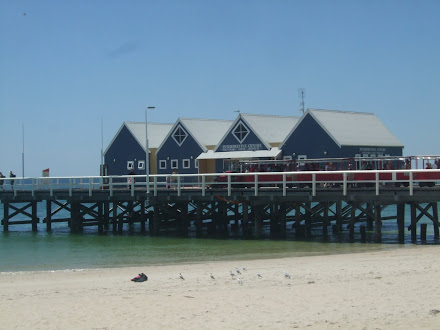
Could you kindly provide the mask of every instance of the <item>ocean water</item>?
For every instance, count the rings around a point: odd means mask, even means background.
[[[418,225],[418,241],[412,244],[410,240],[410,232],[405,232],[405,244],[400,244],[397,239],[397,227],[393,221],[384,221],[382,231],[382,244],[374,243],[374,231],[368,232],[366,242],[360,242],[359,228],[357,228],[354,241],[349,240],[348,231],[336,234],[329,229],[328,236],[323,236],[321,228],[313,229],[311,238],[306,239],[295,236],[295,231],[289,228],[287,239],[241,240],[239,234],[225,238],[195,238],[194,232],[190,231],[189,237],[153,237],[141,234],[139,225],[135,226],[134,233],[124,232],[120,234],[113,234],[111,230],[99,235],[96,227],[86,227],[82,234],[72,234],[66,223],[53,223],[51,233],[45,232],[45,224],[40,223],[38,232],[31,232],[31,225],[11,225],[8,232],[3,232],[3,227],[0,228],[0,272],[11,272],[45,270],[58,270],[113,267],[191,262],[219,261],[290,257],[298,257],[316,255],[355,253],[367,251],[401,248],[414,244],[420,244],[420,223],[428,223],[427,241],[422,244],[440,244],[434,239],[431,221],[423,218]],[[45,217],[44,204],[38,206],[40,221]],[[3,218],[3,207],[0,202],[0,217]],[[409,209],[406,209],[406,220],[409,220]]]

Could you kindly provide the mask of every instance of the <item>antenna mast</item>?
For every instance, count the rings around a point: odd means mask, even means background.
[[[299,88],[298,91],[298,96],[301,100],[300,104],[300,108],[299,111],[302,111],[303,115],[305,111],[305,104],[304,100],[305,94],[305,89],[303,88]]]

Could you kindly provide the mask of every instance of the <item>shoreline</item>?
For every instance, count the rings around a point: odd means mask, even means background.
[[[432,329],[440,324],[440,264],[436,261],[440,254],[440,245],[430,245],[357,253],[253,260],[221,261],[159,265],[140,265],[136,267],[107,268],[64,271],[39,271],[0,274],[0,316],[2,320],[1,328],[74,328],[95,329],[142,328],[205,329],[214,328],[253,329],[259,327],[272,329],[293,328],[396,329],[417,328]],[[129,280],[141,272],[147,274],[149,280],[138,284]],[[236,267],[240,269],[242,275],[229,276],[230,271],[235,272]],[[284,277],[284,270],[291,275],[290,279]],[[184,276],[184,280],[179,278],[179,272]],[[210,278],[211,272],[216,279]],[[263,277],[257,278],[257,272]],[[237,281],[240,276],[242,284]]]

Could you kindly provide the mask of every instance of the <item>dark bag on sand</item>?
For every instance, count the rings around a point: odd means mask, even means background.
[[[132,279],[131,280],[131,281],[138,282],[143,282],[148,280],[148,278],[144,273],[140,273],[140,274]]]

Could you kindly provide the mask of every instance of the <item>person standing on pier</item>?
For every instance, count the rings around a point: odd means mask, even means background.
[[[0,172],[0,191],[3,191],[4,190],[3,186],[5,179],[4,181],[5,176],[1,173],[3,172]]]
[[[12,169],[9,174],[10,179],[11,178],[15,178],[16,176],[12,171]],[[12,179],[10,181],[11,188],[13,189],[13,188],[15,181],[16,180]]]

